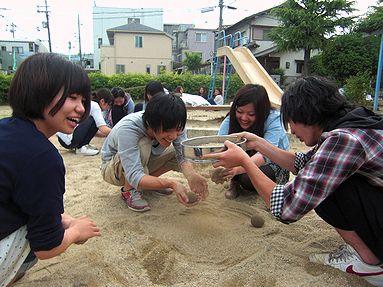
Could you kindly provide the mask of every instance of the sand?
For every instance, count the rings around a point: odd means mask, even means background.
[[[85,214],[91,217],[102,230],[102,237],[91,239],[83,245],[73,245],[63,254],[55,258],[38,262],[15,286],[189,286],[262,286],[266,287],[329,286],[367,286],[367,282],[355,276],[346,274],[331,268],[308,262],[309,253],[332,250],[342,243],[336,232],[319,219],[315,213],[311,212],[300,221],[289,225],[285,225],[273,219],[262,200],[256,194],[246,194],[235,200],[228,200],[224,198],[225,184],[215,184],[209,180],[209,196],[207,200],[191,208],[187,208],[177,202],[175,195],[164,197],[146,191],[145,196],[153,209],[145,213],[137,213],[130,211],[120,197],[119,188],[105,183],[101,178],[99,169],[100,161],[99,156],[88,157],[76,155],[60,147],[54,137],[51,141],[56,145],[64,159],[67,172],[66,178],[65,211],[75,217]],[[220,112],[200,112],[189,115],[188,126],[215,127],[224,113]],[[264,217],[265,223],[262,228],[251,227],[250,218],[255,213]],[[173,171],[163,175],[185,183],[183,176]],[[101,148],[103,138],[95,138],[91,143]],[[293,149],[302,149],[301,144],[293,142]]]

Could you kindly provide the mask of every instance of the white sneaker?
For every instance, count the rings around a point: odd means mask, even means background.
[[[76,150],[76,154],[84,155],[89,156],[97,155],[99,152],[99,150],[95,149],[93,149],[86,146],[88,145],[85,145],[80,148],[77,148]]]
[[[344,272],[357,275],[361,277],[367,281],[371,284],[375,286],[383,286],[383,267],[381,266],[369,265],[363,262],[355,250],[348,244],[345,244],[340,246],[337,250],[329,253],[313,254],[309,256],[309,260],[314,263],[318,263],[330,266],[338,269]]]

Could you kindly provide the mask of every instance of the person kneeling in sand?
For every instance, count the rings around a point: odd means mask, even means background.
[[[281,113],[285,128],[290,125],[291,133],[313,149],[305,153],[293,153],[279,149],[262,138],[247,132],[239,134],[247,139],[247,147],[256,150],[274,162],[296,174],[295,178],[285,185],[277,185],[266,176],[243,150],[227,141],[225,145],[229,148],[225,152],[207,155],[206,158],[214,158],[219,161],[213,165],[229,168],[236,166],[242,166],[248,174],[253,184],[276,218],[287,224],[298,220],[313,209],[326,222],[334,227],[345,243],[333,252],[328,253],[312,254],[309,258],[312,262],[328,265],[348,273],[359,275],[375,286],[383,286],[383,147],[383,119],[377,115],[363,107],[352,107],[338,91],[337,86],[324,78],[316,77],[307,77],[298,80],[288,87],[282,98]]]
[[[104,181],[114,185],[121,186],[122,197],[130,209],[134,211],[145,211],[150,210],[149,204],[142,196],[142,190],[153,190],[164,195],[169,195],[174,191],[180,203],[189,207],[186,187],[176,181],[158,177],[170,170],[181,171],[188,181],[191,191],[196,193],[202,201],[206,198],[208,192],[206,179],[194,172],[191,162],[184,161],[181,148],[181,142],[186,139],[185,127],[186,121],[186,108],[182,99],[172,94],[167,94],[159,91],[148,103],[145,111],[130,114],[121,119],[108,136],[103,145],[101,151],[102,162],[101,171]]]

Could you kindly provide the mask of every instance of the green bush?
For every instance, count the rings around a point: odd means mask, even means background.
[[[210,75],[201,75],[203,74],[194,75],[190,73],[176,74],[169,72],[164,72],[157,76],[142,73],[142,74],[135,73],[125,74],[115,74],[110,76],[97,72],[95,73],[89,73],[92,91],[95,91],[101,88],[108,88],[110,89],[116,86],[122,87],[130,93],[135,101],[139,101],[143,99],[144,88],[147,83],[152,80],[158,80],[170,91],[174,91],[177,86],[183,86],[185,93],[196,94],[201,86],[206,88],[208,90],[210,82]],[[7,95],[11,80],[14,75],[6,75],[0,74],[0,104],[7,104]],[[228,101],[234,97],[236,92],[244,84],[238,75],[239,74],[232,74],[229,87],[229,97]],[[217,75],[215,85],[217,87],[222,87],[222,75]]]
[[[0,74],[0,104],[7,104],[8,102],[8,96],[7,96],[11,80],[12,80],[13,76],[13,74],[8,75],[2,74]]]
[[[366,95],[369,94],[371,95],[373,91],[370,85],[370,79],[369,74],[365,72],[366,73],[359,73],[355,76],[352,76],[346,80],[346,83],[344,87],[344,91],[346,99],[350,102],[356,105],[368,106],[372,104],[370,102],[366,100]]]
[[[190,73],[176,74],[169,72],[164,72],[156,76],[148,74],[131,73],[127,74],[117,74],[109,76],[96,72],[98,73],[90,73],[89,75],[92,85],[92,90],[96,90],[103,87],[111,89],[115,86],[121,87],[129,92],[135,101],[143,100],[144,87],[149,81],[154,80],[160,81],[167,90],[174,91],[177,86],[182,86],[185,93],[196,94],[201,86],[207,89],[209,88],[210,80],[210,75],[201,75],[203,74],[194,75]],[[238,89],[244,84],[237,74],[232,74],[229,89],[229,98],[233,97]],[[222,87],[222,75],[217,75],[215,86]]]

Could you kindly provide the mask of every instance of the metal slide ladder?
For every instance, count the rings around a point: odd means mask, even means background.
[[[218,47],[227,46],[234,48],[240,46],[247,46],[249,41],[248,42],[248,37],[242,37],[242,33],[238,31],[233,36],[230,34],[226,36],[224,30],[217,33],[215,41],[215,52],[214,52],[212,68],[210,81],[208,95],[208,99],[211,100],[214,98],[214,93],[215,87],[216,77],[219,67],[219,58],[216,51]],[[227,61],[224,67],[224,75],[223,82],[222,86],[224,87],[222,91],[222,95],[224,98],[224,103],[226,103],[228,99],[228,94],[230,87],[231,78],[232,72],[232,64],[226,57],[223,61]]]

